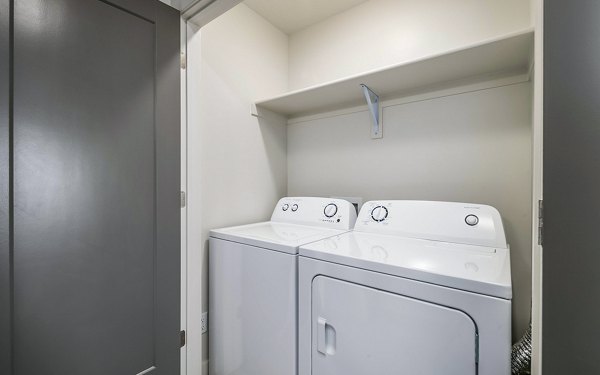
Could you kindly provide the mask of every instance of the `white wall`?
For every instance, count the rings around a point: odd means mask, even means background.
[[[409,199],[454,201],[487,204],[497,207],[503,216],[511,253],[514,301],[514,334],[520,336],[528,324],[531,293],[531,195],[532,184],[531,84],[527,82],[503,87],[386,107],[383,112],[384,138],[372,141],[369,134],[370,118],[366,111],[291,124],[288,128],[288,195],[343,196],[362,197],[364,201],[375,199]]]
[[[207,359],[207,336],[200,334],[200,314],[207,309],[207,239],[209,229],[269,219],[274,203],[287,192],[286,128],[284,119],[272,121],[258,120],[250,115],[251,104],[255,98],[273,95],[287,89],[288,41],[286,36],[244,5],[239,5],[198,31],[190,24],[188,30],[188,288],[188,375],[201,374],[202,361]]]
[[[329,81],[445,51],[531,27],[530,5],[528,0],[372,0],[290,35],[290,50],[289,89],[297,89]]]

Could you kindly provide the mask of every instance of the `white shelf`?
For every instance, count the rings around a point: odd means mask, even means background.
[[[447,87],[450,83],[465,84],[486,80],[498,75],[525,74],[530,70],[533,44],[533,29],[529,29],[489,40],[462,48],[362,74],[291,92],[273,98],[257,101],[255,106],[289,117],[293,117],[311,114],[364,104],[364,96],[359,84],[365,84],[384,100],[398,97],[419,91],[434,91],[443,87]]]

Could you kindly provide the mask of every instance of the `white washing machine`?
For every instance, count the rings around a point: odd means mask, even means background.
[[[301,197],[280,199],[274,210],[271,221],[210,231],[209,248],[209,374],[215,375],[297,375],[297,266],[299,246],[305,244],[344,233],[352,228],[356,220],[356,210],[352,204],[344,200],[324,198]]]
[[[473,204],[413,201],[373,201],[365,204],[359,214],[354,231],[300,247],[299,272],[299,375],[398,375],[509,375],[511,340],[511,284],[510,257],[500,214],[493,207]]]

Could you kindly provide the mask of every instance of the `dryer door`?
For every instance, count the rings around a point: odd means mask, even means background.
[[[460,311],[442,306],[319,275],[313,280],[312,291],[312,375],[362,375],[367,374],[390,375],[408,374],[435,375],[463,375],[476,374],[476,364],[477,333],[475,324],[468,315]]]

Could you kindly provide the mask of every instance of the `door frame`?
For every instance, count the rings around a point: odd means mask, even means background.
[[[187,180],[187,78],[185,66],[185,59],[187,52],[187,24],[183,16],[180,20],[180,53],[181,57],[180,74],[181,116],[180,130],[181,136],[180,150],[181,154],[180,172],[181,178],[181,272],[181,309],[180,314],[181,318],[180,327],[185,336],[186,342],[181,348],[180,353],[180,375],[187,375],[187,288],[188,280],[187,257]]]
[[[244,0],[199,0],[182,11],[181,17],[181,191],[185,198],[185,205],[181,211],[181,330],[186,332],[186,343],[181,350],[181,375],[192,373],[208,374],[208,361],[203,359],[203,353],[208,352],[203,346],[202,333],[198,331],[202,325],[202,312],[208,311],[208,307],[202,303],[202,291],[208,276],[203,271],[203,261],[192,255],[196,252],[204,246],[195,233],[201,227],[199,207],[194,205],[189,206],[187,202],[196,200],[195,193],[200,190],[199,181],[199,169],[194,158],[195,153],[192,147],[187,147],[196,141],[190,135],[188,120],[188,107],[195,100],[194,93],[188,91],[188,40],[203,27]],[[187,228],[195,228],[193,231]]]
[[[542,351],[542,270],[543,248],[538,243],[538,202],[543,199],[543,76],[543,16],[544,0],[531,0],[531,21],[535,31],[534,69],[533,90],[533,115],[532,121],[533,137],[532,148],[533,152],[532,217],[532,316],[533,336],[532,375],[541,375]],[[201,318],[195,312],[207,310],[207,306],[202,306],[201,295],[206,276],[202,271],[202,264],[191,264],[192,260],[188,258],[188,249],[196,249],[204,245],[194,239],[186,228],[201,228],[198,214],[193,210],[188,210],[187,205],[182,210],[182,306],[182,330],[199,327]],[[189,27],[188,22],[198,27],[198,31],[207,24],[241,2],[242,0],[198,0],[182,11],[181,25],[182,41],[182,64],[187,65],[187,40],[193,36],[188,33]],[[188,163],[189,156],[188,143],[187,102],[194,99],[194,94],[187,91],[187,67],[182,69],[182,160],[182,191],[186,193],[186,200],[189,200],[188,189],[195,190],[199,187],[188,185],[188,181],[197,181],[198,169]],[[190,349],[187,345],[182,348],[182,375],[186,375],[184,363],[193,369],[202,368],[201,374],[207,374],[207,363],[202,363],[202,353],[206,351],[202,347],[202,342],[194,343]],[[191,269],[195,272],[187,272]]]
[[[541,375],[542,371],[542,310],[543,302],[542,298],[543,254],[542,239],[540,239],[541,231],[537,229],[540,224],[540,205],[543,200],[543,91],[544,84],[543,37],[544,0],[531,0],[531,17],[535,32],[533,57],[534,63],[533,81],[532,158],[533,162],[532,171],[533,178],[532,185],[532,300],[531,312],[532,332],[532,347],[531,370],[532,375]]]

